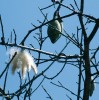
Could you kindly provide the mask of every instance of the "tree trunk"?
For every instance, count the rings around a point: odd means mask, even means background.
[[[89,51],[89,41],[88,43],[87,38],[84,43],[84,53],[85,67],[85,78],[84,87],[83,100],[89,100],[90,87],[91,75],[90,64]]]

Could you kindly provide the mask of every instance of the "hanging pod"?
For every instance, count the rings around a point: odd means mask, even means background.
[[[53,21],[51,21],[48,25],[48,31],[47,29],[48,36],[50,39],[52,43],[54,43],[60,38],[62,31],[63,26],[62,25],[62,20],[60,18],[58,17],[60,17],[59,12],[55,12],[54,16],[53,16]],[[54,20],[56,18],[60,19],[57,20]]]
[[[91,97],[96,87],[95,80],[93,82],[93,77],[91,76],[90,89],[89,87],[90,91],[90,95]]]

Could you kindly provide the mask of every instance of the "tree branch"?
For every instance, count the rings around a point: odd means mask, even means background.
[[[48,96],[47,98],[50,98],[48,99],[53,100],[49,93],[48,92],[44,87],[43,85],[42,87],[43,89]]]
[[[1,17],[1,14],[0,16],[0,20],[2,32],[2,36],[1,39],[2,43],[6,43],[5,42],[4,32],[3,25]]]
[[[99,18],[96,22],[96,23],[91,33],[88,38],[88,39],[89,44],[94,37],[99,27]]]

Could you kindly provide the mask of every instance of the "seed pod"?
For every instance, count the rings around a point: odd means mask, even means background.
[[[96,87],[95,85],[95,81],[93,81],[93,77],[91,77],[90,88],[90,95],[91,97]]]
[[[57,20],[55,20],[51,22],[50,23],[48,27],[48,31],[47,29],[48,36],[50,39],[52,43],[54,43],[59,39],[61,35],[62,29],[61,23]]]

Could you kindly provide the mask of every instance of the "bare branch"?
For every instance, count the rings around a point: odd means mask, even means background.
[[[51,100],[53,100],[49,93],[48,92],[44,87],[43,85],[42,87],[43,89],[48,96],[47,98]]]
[[[77,95],[73,92],[64,86],[63,86],[61,82],[58,81],[59,85],[52,82],[50,83],[58,87],[60,87],[66,90],[75,96],[79,96]],[[79,98],[82,99],[82,97]]]
[[[1,14],[0,16],[0,22],[2,31],[2,35],[1,39],[2,43],[6,43],[5,42],[4,32],[3,25],[1,17]]]
[[[99,18],[96,22],[96,23],[93,29],[88,38],[88,39],[89,44],[94,37],[99,27]]]

